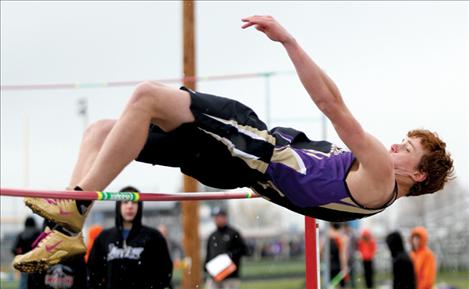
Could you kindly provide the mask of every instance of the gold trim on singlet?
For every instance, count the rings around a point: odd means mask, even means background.
[[[280,163],[292,169],[301,174],[306,174],[307,169],[305,163],[295,149],[291,148],[288,144],[288,146],[280,147],[274,149],[273,155],[270,162]],[[327,153],[320,151],[312,149],[301,149],[301,151],[309,156],[313,157],[317,159],[321,159],[326,158],[331,156],[331,153]]]
[[[296,151],[291,148],[292,147],[286,146],[288,147],[275,148],[271,160],[271,162],[276,163],[280,163],[291,168],[299,173],[304,174],[306,174],[306,167],[303,161]]]
[[[208,114],[203,114],[222,123],[230,125],[236,128],[239,132],[251,137],[251,138],[261,140],[269,143],[273,145],[275,145],[275,138],[266,130],[260,130],[256,128],[252,127],[248,125],[242,125],[237,122],[238,121],[232,120],[228,120],[213,116]]]
[[[327,153],[311,149],[302,149],[302,151],[306,153],[308,155],[314,157],[318,159],[323,159],[325,157],[330,157],[331,155],[330,151],[329,153]]]
[[[267,183],[263,183],[258,181],[257,184],[261,186],[262,186],[263,189],[271,188],[273,190],[278,193],[281,197],[285,197],[284,193],[283,193],[274,185],[272,181],[268,180]]]
[[[374,214],[382,211],[384,209],[375,210],[365,209],[357,207],[356,206],[355,204],[352,206],[347,205],[338,203],[331,203],[319,206],[320,207],[337,211],[353,213],[363,214],[365,215]]]
[[[242,160],[251,168],[259,171],[265,173],[268,167],[268,163],[261,160],[256,156],[242,151],[236,148],[235,146],[229,139],[221,137],[218,135],[206,130],[199,128],[201,130],[210,135],[225,145],[231,154],[233,156],[238,158]]]

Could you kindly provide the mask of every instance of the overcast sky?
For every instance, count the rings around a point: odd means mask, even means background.
[[[254,29],[242,30],[240,18],[255,14],[271,14],[289,30],[312,57],[335,81],[350,109],[366,130],[380,139],[387,146],[400,141],[410,128],[427,128],[437,132],[446,142],[454,157],[458,182],[468,187],[468,53],[468,2],[370,2],[280,2],[209,2],[196,3],[197,55],[197,73],[201,76],[262,72],[293,71],[293,67],[282,47],[271,41]],[[75,83],[178,78],[182,72],[181,2],[9,2],[1,1],[1,85],[51,83]],[[66,186],[77,155],[85,120],[78,115],[78,99],[84,98],[88,100],[90,122],[103,118],[117,118],[133,88],[129,86],[120,88],[100,88],[29,91],[1,91],[1,186],[60,190]],[[269,89],[271,125],[291,126],[306,131],[311,139],[321,139],[319,113],[293,74],[271,77]],[[181,176],[178,170],[133,164],[108,187],[112,192],[130,183],[144,191],[174,192],[181,190]],[[200,90],[237,99],[254,108],[263,119],[267,117],[265,78],[201,82],[197,85]],[[23,206],[10,205],[10,198],[2,198],[2,216],[23,211]],[[327,139],[340,143],[330,124]]]

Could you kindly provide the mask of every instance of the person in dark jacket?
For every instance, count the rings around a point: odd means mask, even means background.
[[[343,233],[347,240],[346,254],[348,274],[348,279],[346,279],[346,287],[354,289],[357,287],[356,276],[357,271],[355,267],[356,259],[357,259],[356,254],[358,250],[358,238],[355,231],[352,226],[352,222],[343,222]]]
[[[29,275],[28,282],[29,286],[28,289],[84,289],[88,285],[86,284],[87,274],[85,261],[83,256],[72,258],[72,259],[63,261],[60,263],[52,266],[47,269],[47,271],[39,273],[33,273]]]
[[[235,270],[220,281],[215,281],[211,275],[207,277],[205,288],[208,289],[235,289],[240,288],[240,275],[241,257],[248,254],[247,247],[240,233],[228,224],[227,211],[222,208],[216,208],[213,213],[216,229],[213,233],[210,234],[207,240],[206,257],[204,267],[206,268],[207,263],[216,257],[223,254],[227,254],[228,256],[236,266],[236,270]]]
[[[389,234],[386,238],[386,242],[389,249],[391,253],[392,258],[393,276],[393,289],[416,289],[415,271],[411,259],[405,250],[403,241],[400,233],[396,231]]]
[[[100,233],[94,243],[88,261],[88,288],[93,289],[101,288],[124,289],[161,289],[166,288],[170,285],[173,267],[166,241],[159,231],[141,224],[143,206],[143,202],[117,201],[116,206],[116,224],[114,228],[107,229]],[[127,187],[120,190],[138,192],[135,188]]]
[[[32,245],[37,237],[39,236],[41,232],[39,228],[37,227],[35,219],[31,216],[28,216],[25,220],[24,227],[23,231],[18,234],[12,247],[11,251],[13,255],[25,254],[32,249]],[[28,273],[21,273],[20,277],[20,281],[19,288],[22,289],[33,288],[28,285]]]
[[[329,240],[329,267],[330,279],[331,283],[337,281],[340,288],[344,288],[346,284],[346,279],[348,272],[347,263],[348,265],[347,253],[348,241],[345,236],[340,230],[343,224],[339,223],[331,223],[328,234]]]

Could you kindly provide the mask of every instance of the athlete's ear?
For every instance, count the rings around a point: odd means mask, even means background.
[[[422,182],[427,178],[427,174],[425,172],[419,171],[415,171],[412,175],[411,173],[411,178],[412,178],[414,182]]]

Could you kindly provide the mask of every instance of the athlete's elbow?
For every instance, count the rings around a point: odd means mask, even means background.
[[[341,102],[336,99],[336,98],[331,97],[329,98],[325,98],[319,99],[316,103],[317,107],[330,119],[332,120],[335,116],[340,114],[342,110],[342,107]]]

